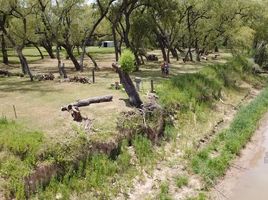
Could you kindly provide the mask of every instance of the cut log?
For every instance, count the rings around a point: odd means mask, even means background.
[[[91,104],[97,103],[108,102],[112,101],[113,97],[114,96],[108,95],[106,96],[102,96],[86,99],[77,101],[77,102],[70,104],[67,106],[62,107],[61,110],[64,111],[69,111],[74,107],[82,107],[89,106]]]
[[[139,95],[128,73],[125,72],[120,69],[116,64],[112,64],[112,67],[117,71],[115,72],[119,74],[120,81],[122,84],[126,92],[129,97],[130,104],[133,106],[138,107],[136,108],[141,108],[143,103],[141,100]]]

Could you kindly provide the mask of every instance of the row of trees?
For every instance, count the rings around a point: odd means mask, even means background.
[[[148,49],[161,49],[163,59],[169,62],[171,56],[179,59],[180,54],[186,60],[195,60],[200,61],[200,55],[212,50],[216,51],[223,46],[238,50],[250,49],[254,47],[256,61],[260,64],[266,63],[266,47],[268,43],[268,32],[266,27],[268,23],[266,1],[222,0],[140,0],[97,0],[90,4],[85,0],[0,0],[0,29],[2,54],[4,63],[8,64],[7,46],[11,46],[15,49],[20,61],[23,73],[28,74],[32,80],[32,75],[22,50],[28,45],[34,45],[42,55],[39,46],[45,48],[51,58],[57,58],[59,66],[61,62],[60,53],[60,48],[64,48],[69,58],[72,62],[76,70],[83,70],[83,63],[85,56],[89,56],[97,68],[97,64],[86,48],[88,44],[105,36],[115,41],[115,56],[118,61],[122,46],[131,49],[135,56],[137,69],[144,61]],[[79,57],[74,56],[75,47],[82,50]],[[56,53],[52,50],[56,46]]]

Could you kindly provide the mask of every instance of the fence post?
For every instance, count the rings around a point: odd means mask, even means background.
[[[95,83],[95,70],[93,68],[92,73],[92,82]]]
[[[17,115],[15,105],[13,105],[14,114],[16,119],[17,119]]]
[[[154,82],[155,81],[151,80],[151,93],[154,93]]]

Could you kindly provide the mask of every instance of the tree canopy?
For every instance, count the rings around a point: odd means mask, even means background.
[[[97,43],[105,39],[113,40],[115,45],[115,55],[118,62],[122,46],[130,49],[135,56],[136,70],[144,63],[143,58],[147,56],[148,49],[160,49],[164,60],[170,63],[170,56],[180,59],[200,61],[200,55],[210,51],[218,51],[220,47],[230,48],[241,53],[246,51],[251,53],[257,63],[261,65],[268,63],[268,55],[267,51],[268,37],[267,25],[268,21],[266,1],[220,0],[167,0],[163,1],[159,0],[154,1],[144,0],[97,0],[90,4],[85,0],[0,0],[0,24],[2,53],[4,57],[3,62],[8,63],[6,52],[6,46],[12,46],[16,51],[20,59],[23,73],[32,76],[26,59],[22,52],[26,45],[33,45],[37,48],[40,46],[44,47],[52,59],[56,57],[53,51],[53,45],[58,48],[63,47],[71,60],[76,70],[83,70],[83,61],[86,54],[92,58],[86,48],[89,44]],[[83,49],[79,59],[73,52],[75,47]]]

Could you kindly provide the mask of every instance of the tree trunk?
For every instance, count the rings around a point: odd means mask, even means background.
[[[74,55],[73,56],[72,46],[68,45],[62,45],[65,49],[67,53],[69,58],[70,58],[74,65],[76,70],[77,71],[81,70],[81,67]]]
[[[25,74],[28,74],[30,76],[30,80],[33,81],[33,76],[30,70],[27,60],[23,54],[22,52],[22,48],[20,47],[16,47],[16,49],[18,56],[19,57],[22,68],[22,72]]]
[[[112,66],[116,71],[119,75],[120,81],[124,87],[124,88],[126,92],[129,97],[130,104],[133,106],[138,107],[136,108],[141,108],[143,103],[141,100],[139,95],[128,73],[127,73],[123,71],[115,64],[112,65]]]
[[[84,65],[84,59],[86,52],[86,42],[83,42],[81,49],[82,47],[82,53],[80,55],[80,59],[79,63],[81,68],[83,69]]]
[[[114,44],[115,54],[116,63],[117,62],[119,61],[119,51],[117,42],[116,33],[115,27],[113,25],[112,30]]]
[[[215,44],[215,49],[214,50],[217,54],[219,52],[219,48],[218,48],[217,44]]]
[[[9,64],[8,56],[7,52],[5,38],[3,33],[1,36],[1,45],[2,49],[3,63],[7,65]]]
[[[167,61],[167,56],[165,48],[163,45],[160,45],[161,50],[163,59],[165,61]]]
[[[141,61],[140,61],[138,53],[135,51],[134,52],[135,59],[136,67],[135,71],[139,71],[139,66],[141,65]]]
[[[61,75],[61,64],[60,51],[60,47],[58,44],[56,47],[56,57],[58,61],[58,67],[60,75]]]
[[[88,53],[85,54],[90,58],[94,65],[94,70],[100,70],[100,69],[95,59]]]
[[[193,56],[191,51],[191,47],[189,47],[187,54],[188,57],[189,55],[188,59],[189,57],[190,61],[193,61]]]
[[[168,49],[167,52],[167,62],[170,63],[170,49]]]
[[[179,60],[179,56],[177,50],[175,48],[171,48],[170,50],[172,54],[173,57],[176,58],[177,62]]]
[[[51,46],[50,42],[44,41],[42,41],[41,46],[42,44],[42,48],[43,46],[49,55],[51,59],[55,59],[55,56],[53,52],[52,45]]]
[[[44,57],[40,49],[36,43],[32,43],[34,46],[38,51],[40,55],[41,59],[44,59]]]

